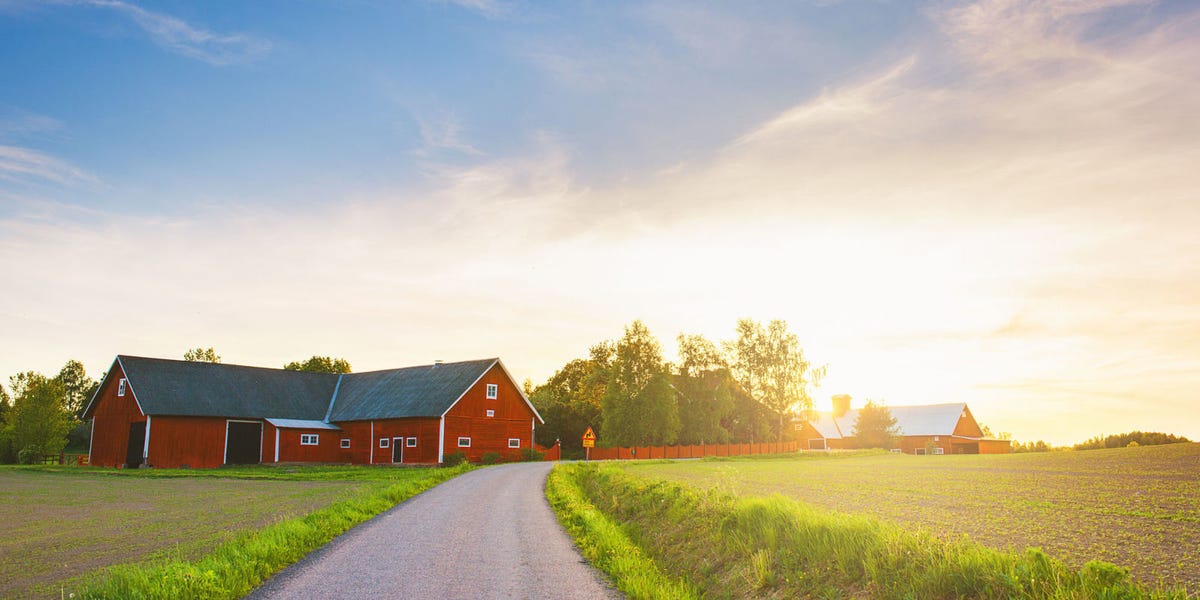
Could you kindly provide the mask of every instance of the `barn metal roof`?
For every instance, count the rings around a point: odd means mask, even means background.
[[[896,422],[901,435],[914,436],[939,435],[951,435],[955,430],[960,419],[966,412],[966,403],[949,403],[929,405],[893,406],[888,407]],[[853,431],[860,409],[851,409],[835,420],[830,413],[821,413],[812,424],[826,439],[838,439],[855,435]]]
[[[124,371],[129,387],[146,415],[205,416],[260,419],[272,414],[268,421],[285,428],[328,428],[330,422],[411,417],[440,417],[500,359],[495,358],[341,375],[233,365],[128,356],[120,355],[116,360]]]
[[[429,365],[346,375],[343,379],[329,418],[332,422],[411,417],[440,417],[477,381],[494,365],[500,361],[496,358]]]
[[[149,415],[208,416],[259,418],[270,415],[293,419],[322,420],[339,377],[335,374],[313,373],[246,366],[126,356],[118,356],[117,359],[142,410]]]
[[[309,429],[332,430],[342,430],[338,426],[318,420],[282,419],[276,418],[266,418],[265,420],[276,427],[282,429]]]

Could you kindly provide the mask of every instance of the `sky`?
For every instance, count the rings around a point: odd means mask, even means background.
[[[344,357],[359,371],[499,355],[516,378],[538,383],[635,319],[643,319],[672,359],[679,333],[729,340],[739,318],[786,320],[812,361],[829,372],[812,394],[820,410],[839,392],[896,405],[965,401],[992,431],[1061,444],[1140,428],[1200,437],[1200,7],[1188,1],[1072,0],[523,3],[498,0],[202,3],[108,0],[0,1],[0,374],[56,370],[73,358],[98,377],[118,354],[179,358],[189,347],[214,347],[227,363],[276,367],[317,354]]]

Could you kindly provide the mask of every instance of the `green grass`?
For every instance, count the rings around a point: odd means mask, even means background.
[[[58,597],[62,590],[86,597],[239,597],[266,577],[354,525],[439,482],[464,471],[460,469],[398,469],[371,467],[244,467],[204,470],[118,469],[39,467],[0,467],[0,597]]]
[[[670,481],[639,476],[637,470],[620,466],[574,464],[557,466],[554,476],[568,481],[557,486],[576,488],[582,495],[569,511],[554,505],[566,523],[575,515],[596,511],[630,543],[665,577],[680,577],[703,597],[926,598],[1132,599],[1145,598],[1185,598],[1182,592],[1148,590],[1133,583],[1124,569],[1094,561],[1076,570],[1036,549],[1018,553],[993,550],[966,540],[949,541],[872,518],[820,509],[782,496],[760,497],[739,495],[716,487],[701,489]],[[621,584],[624,574],[601,561],[594,562]],[[581,544],[587,556],[588,535]]]
[[[547,478],[546,495],[560,522],[573,538],[583,554],[591,563],[611,576],[621,592],[634,599],[685,599],[698,597],[696,591],[678,579],[665,574],[634,545],[615,522],[599,511],[587,500],[575,474],[562,468],[555,468]]]
[[[1200,444],[1173,445],[1090,451],[981,456],[913,456],[882,453],[807,453],[784,460],[731,459],[624,465],[631,473],[648,478],[667,479],[703,489],[715,489],[743,496],[766,496],[778,494],[821,508],[876,517],[915,530],[925,530],[948,542],[966,538],[995,549],[1016,552],[1037,546],[1076,569],[1095,559],[1129,567],[1135,580],[1151,585],[1166,584],[1200,590],[1200,449]]]

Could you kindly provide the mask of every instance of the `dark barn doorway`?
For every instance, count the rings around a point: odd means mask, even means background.
[[[244,464],[256,464],[261,463],[262,423],[256,422],[227,421],[226,459],[224,463],[233,465]]]
[[[127,455],[125,463],[125,468],[135,468],[141,465],[143,460],[146,429],[146,422],[131,422],[127,450]]]
[[[392,439],[392,463],[404,463],[405,438],[401,437],[396,437]]]

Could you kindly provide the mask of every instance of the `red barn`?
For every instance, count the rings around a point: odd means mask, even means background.
[[[491,451],[510,458],[533,446],[534,430],[543,421],[498,358],[341,375],[126,356],[118,356],[83,415],[92,420],[91,464],[100,466],[215,467],[223,465],[291,462],[377,464],[440,464],[448,453],[462,452],[475,462]]]
[[[898,450],[910,454],[984,454],[1007,453],[1011,451],[1010,441],[986,438],[965,402],[933,405],[893,406],[888,408],[897,423],[899,433]],[[858,449],[858,442],[853,432],[858,416],[858,410],[849,408],[850,398],[846,396],[834,396],[833,413],[817,413],[813,420],[796,423],[801,448],[814,449]]]

